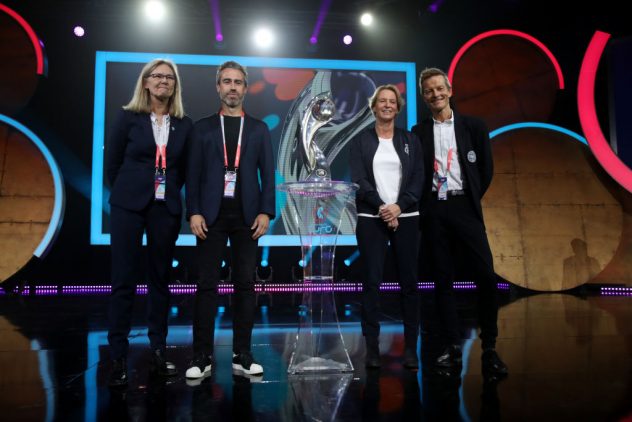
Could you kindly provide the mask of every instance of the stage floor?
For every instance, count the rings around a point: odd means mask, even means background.
[[[296,332],[301,293],[280,293],[262,298],[253,335],[253,354],[266,369],[262,379],[249,379],[231,374],[231,318],[230,295],[223,296],[223,306],[217,320],[215,359],[212,375],[197,385],[188,384],[183,375],[191,355],[191,313],[194,296],[186,294],[172,296],[168,357],[177,365],[181,375],[167,383],[151,380],[148,373],[149,353],[144,320],[145,295],[137,297],[130,348],[130,385],[126,390],[112,391],[106,387],[109,363],[106,333],[107,295],[0,295],[0,419],[4,421],[187,420],[287,421],[306,420],[379,420],[383,421],[436,420],[632,420],[632,296],[541,294],[520,297],[512,291],[503,291],[499,322],[498,351],[510,368],[509,377],[501,381],[485,381],[481,374],[480,348],[474,315],[475,291],[458,292],[463,337],[464,363],[462,372],[451,377],[428,373],[427,364],[439,351],[431,291],[422,291],[421,370],[413,372],[402,368],[403,338],[397,292],[382,292],[381,371],[366,371],[363,365],[365,349],[359,326],[359,293],[336,293],[342,331],[355,371],[345,375],[287,377],[287,367]]]

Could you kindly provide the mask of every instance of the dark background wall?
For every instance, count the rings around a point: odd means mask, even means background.
[[[41,77],[29,101],[11,116],[38,134],[50,149],[60,165],[66,184],[66,207],[62,228],[54,246],[44,260],[33,260],[12,278],[47,283],[107,283],[109,278],[109,247],[90,245],[89,238],[94,76],[95,51],[99,50],[170,53],[338,59],[411,61],[416,63],[418,71],[428,65],[447,69],[454,55],[463,44],[481,32],[496,29],[514,29],[528,33],[543,42],[559,60],[566,82],[566,88],[555,93],[548,122],[582,133],[577,115],[576,86],[583,54],[595,30],[607,31],[617,40],[626,39],[632,30],[620,2],[606,1],[596,5],[563,7],[556,2],[522,1],[515,0],[476,2],[444,0],[435,14],[429,11],[432,1],[333,1],[322,28],[318,46],[310,46],[308,40],[318,15],[320,1],[220,1],[220,16],[225,41],[221,46],[216,43],[209,2],[201,0],[167,1],[171,12],[168,23],[159,29],[151,29],[142,23],[138,1],[4,1],[28,21],[45,45],[48,69],[47,77]],[[608,86],[611,80],[606,61],[599,68],[596,93],[600,121],[607,137],[611,115]],[[299,248],[272,248],[270,261],[278,281],[291,281],[291,265],[299,260]],[[251,31],[264,17],[271,21],[280,38],[278,47],[263,54],[251,43]],[[183,264],[174,276],[186,280],[185,270],[192,259],[192,248],[181,247],[175,253]],[[361,28],[357,18],[363,10],[371,10],[378,21],[372,32]],[[12,57],[5,39],[0,42],[0,53],[4,55],[1,67],[8,69]],[[78,23],[86,29],[86,36],[77,39],[71,31]],[[354,36],[353,46],[346,47],[339,41],[346,32]],[[337,251],[340,259],[347,257],[355,248],[342,247]],[[619,137],[620,149],[629,148],[630,139]],[[0,97],[8,95],[9,87],[0,82]],[[426,114],[423,104],[418,98],[419,118]],[[345,276],[353,277],[353,268],[343,270]],[[198,95],[217,95],[211,92]]]

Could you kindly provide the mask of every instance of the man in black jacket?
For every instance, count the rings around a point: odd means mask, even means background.
[[[265,123],[245,113],[243,103],[248,84],[246,68],[233,61],[228,61],[219,66],[216,77],[216,84],[221,103],[220,112],[197,121],[193,129],[186,178],[186,205],[192,233],[197,237],[199,276],[194,307],[193,328],[193,341],[194,357],[185,374],[188,379],[201,379],[211,372],[219,277],[222,259],[228,238],[230,240],[234,290],[233,309],[233,369],[242,375],[263,375],[263,366],[254,361],[251,351],[251,339],[256,307],[253,276],[256,265],[258,239],[267,232],[270,220],[275,216],[274,160],[269,130]]]
[[[492,181],[493,169],[491,147],[487,128],[481,120],[458,114],[451,109],[450,102],[452,91],[447,75],[441,69],[429,68],[421,72],[419,83],[422,97],[433,115],[411,129],[421,140],[425,162],[425,180],[421,203],[422,214],[422,251],[428,256],[435,287],[435,295],[441,325],[447,346],[435,362],[436,367],[446,369],[458,368],[461,364],[461,351],[456,308],[453,292],[455,249],[465,252],[467,268],[476,279],[478,294],[478,315],[483,352],[482,358],[483,370],[488,375],[500,376],[508,374],[507,367],[496,353],[497,321],[496,277],[493,267],[493,260],[486,233],[481,206],[481,199]]]

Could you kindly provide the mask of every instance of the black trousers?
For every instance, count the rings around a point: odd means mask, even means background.
[[[451,196],[443,202],[433,197],[428,204],[422,226],[422,234],[424,238],[422,254],[429,254],[430,273],[435,283],[435,297],[444,338],[451,344],[458,344],[460,341],[457,312],[453,290],[453,285],[455,270],[459,258],[463,259],[462,263],[466,273],[472,276],[477,285],[478,310],[478,319],[481,330],[480,335],[483,348],[494,348],[498,332],[497,323],[498,304],[497,300],[496,277],[493,266],[493,260],[483,221],[479,218],[469,196]],[[458,256],[457,251],[463,256]]]
[[[244,218],[240,213],[234,214],[221,214],[208,230],[206,240],[197,239],[199,278],[194,307],[193,336],[193,343],[194,353],[213,354],[215,320],[217,309],[217,287],[220,277],[222,257],[226,247],[227,239],[230,239],[232,278],[234,287],[233,306],[233,352],[238,353],[250,351],[256,304],[256,299],[254,289],[254,274],[256,263],[258,241],[252,239],[253,230],[244,223]]]
[[[419,306],[417,286],[417,267],[419,236],[419,216],[399,218],[399,228],[393,233],[381,219],[359,216],[356,230],[356,234],[363,271],[363,282],[361,321],[363,335],[370,341],[376,341],[380,333],[379,316],[379,287],[382,280],[388,245],[389,240],[394,253],[400,288],[401,307],[404,330],[405,344],[407,348],[416,349],[416,345],[419,331]]]
[[[129,348],[128,337],[131,326],[131,318],[136,287],[137,283],[144,280],[141,271],[142,242],[143,232],[147,234],[148,269],[147,274],[148,295],[147,310],[148,335],[151,349],[165,349],[168,326],[168,312],[170,293],[168,285],[174,250],[181,223],[180,215],[172,215],[163,202],[151,202],[143,211],[132,211],[112,205],[110,217],[111,234],[112,274],[112,289],[109,306],[109,315],[110,327],[108,335],[112,359],[126,357]]]

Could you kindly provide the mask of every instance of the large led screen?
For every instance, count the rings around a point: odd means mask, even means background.
[[[104,176],[104,146],[117,111],[130,100],[136,80],[144,64],[158,57],[171,58],[178,66],[181,78],[185,111],[194,121],[217,112],[220,106],[215,84],[216,66],[228,60],[235,60],[247,67],[249,84],[244,106],[247,113],[264,121],[270,129],[276,163],[276,183],[295,181],[301,177],[301,164],[293,161],[293,151],[296,147],[298,117],[301,112],[298,99],[317,91],[330,91],[336,106],[334,119],[316,133],[318,145],[326,145],[327,158],[331,165],[332,179],[349,181],[349,142],[356,133],[375,122],[368,106],[368,99],[377,86],[388,83],[398,85],[407,103],[395,122],[397,126],[408,128],[416,122],[415,63],[368,61],[300,59],[142,53],[96,52],[91,221],[91,243],[99,245],[109,244],[109,187]],[[292,235],[285,194],[277,191],[277,218],[273,220],[268,234],[259,240],[259,246],[300,246],[298,235]],[[351,222],[342,222],[338,245],[356,245]],[[177,245],[195,245],[195,239],[184,220]]]

